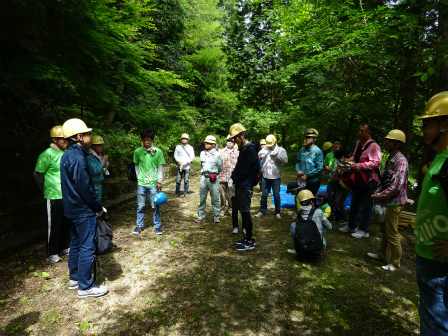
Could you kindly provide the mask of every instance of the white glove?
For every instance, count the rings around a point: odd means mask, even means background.
[[[230,178],[229,177],[228,183],[228,187],[231,188],[233,184],[233,180]]]

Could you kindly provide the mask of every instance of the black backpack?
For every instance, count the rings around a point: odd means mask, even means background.
[[[113,231],[108,223],[108,219],[107,215],[103,214],[103,217],[97,217],[96,229],[94,238],[95,248],[96,249],[95,254],[97,256],[106,254],[115,246],[112,241],[113,237]]]
[[[127,176],[129,180],[133,182],[137,182],[137,176],[135,170],[135,163],[133,162],[131,162],[128,166]]]
[[[316,224],[312,218],[314,214],[316,209],[312,208],[307,218],[304,220],[300,214],[297,215],[296,222],[294,241],[295,248],[298,256],[305,257],[318,257],[322,254],[323,250],[323,241],[320,233],[318,228]]]

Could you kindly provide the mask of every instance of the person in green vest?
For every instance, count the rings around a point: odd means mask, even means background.
[[[337,160],[334,155],[336,151],[341,150],[342,143],[340,139],[336,138],[331,145],[331,142],[329,148],[333,149],[325,157],[324,162],[324,166],[323,171],[327,173],[328,178],[327,179],[327,185],[328,203],[332,206],[334,206],[334,202],[335,198],[337,181],[333,181],[333,174],[331,173]],[[325,143],[323,148],[325,152],[326,145],[328,143]]]
[[[68,254],[70,243],[70,223],[64,215],[62,200],[60,169],[60,165],[61,157],[68,147],[68,143],[65,139],[62,132],[62,126],[59,125],[52,128],[50,132],[51,142],[50,146],[44,152],[39,155],[35,168],[34,175],[35,180],[40,189],[44,191],[45,205],[45,219],[47,223],[46,248],[47,261],[54,263],[61,261],[59,254]]]
[[[328,202],[328,193],[322,190],[320,191],[318,191],[315,197],[318,202],[320,206],[319,207],[328,219],[331,215],[332,211],[331,212],[331,207]]]
[[[420,335],[424,336],[443,335],[448,335],[448,307],[447,303],[448,293],[448,90],[434,95],[426,104],[423,116],[418,118],[422,123],[423,142],[437,152],[424,178],[416,212],[414,233],[416,244],[417,281],[420,293],[419,313],[420,317]]]

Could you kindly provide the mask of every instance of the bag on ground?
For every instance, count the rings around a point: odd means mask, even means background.
[[[294,241],[295,248],[298,256],[307,257],[317,257],[321,255],[323,250],[323,243],[321,235],[318,228],[316,224],[312,218],[316,209],[313,207],[305,220],[300,214],[297,215],[296,222]]]

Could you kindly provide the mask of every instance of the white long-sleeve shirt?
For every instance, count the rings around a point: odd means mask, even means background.
[[[181,145],[177,145],[174,152],[174,158],[177,165],[179,161],[180,162],[182,163],[182,169],[185,170],[189,170],[191,167],[191,162],[193,161],[194,157],[194,150],[192,146],[188,144],[185,146]]]
[[[272,152],[267,146],[259,152],[259,157],[263,162],[263,178],[271,179],[275,179],[280,178],[282,169],[282,164],[288,162],[287,154],[285,149],[276,145]]]

